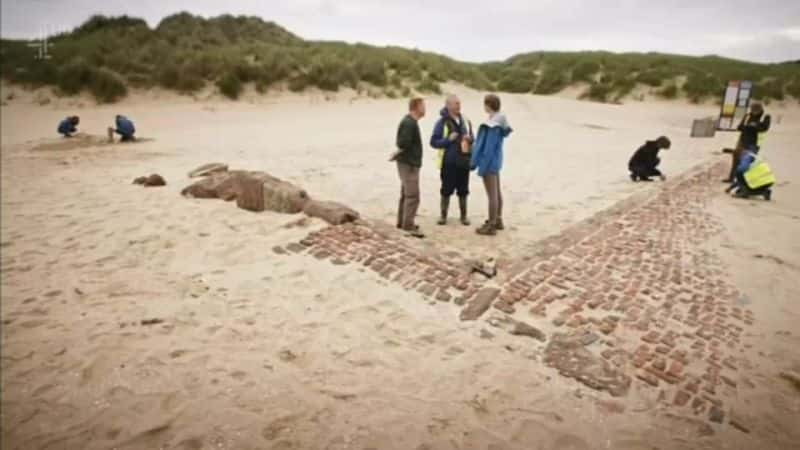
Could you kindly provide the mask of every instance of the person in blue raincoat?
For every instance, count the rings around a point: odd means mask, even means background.
[[[476,230],[479,235],[495,235],[497,230],[504,230],[502,215],[503,202],[500,183],[500,173],[503,163],[503,144],[505,139],[513,131],[505,115],[500,112],[501,103],[499,97],[493,94],[488,94],[484,100],[484,108],[489,116],[488,120],[480,126],[475,143],[472,150],[471,166],[483,180],[488,199],[489,211],[489,218],[483,225]]]
[[[62,120],[58,125],[57,132],[65,137],[72,137],[72,134],[77,132],[77,126],[80,121],[79,116],[69,116]]]
[[[113,141],[113,134],[115,133],[121,135],[121,141],[124,142],[134,141],[135,139],[134,135],[135,131],[135,127],[132,121],[126,117],[118,114],[115,118],[115,127],[111,127],[108,129],[109,141]]]

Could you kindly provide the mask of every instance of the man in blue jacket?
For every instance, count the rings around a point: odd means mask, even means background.
[[[490,94],[484,98],[484,107],[489,116],[488,120],[480,126],[472,154],[471,161],[471,169],[477,169],[478,173],[483,179],[488,198],[489,212],[489,219],[480,227],[476,230],[478,234],[487,235],[495,235],[497,230],[503,230],[502,209],[503,203],[499,177],[503,162],[503,144],[505,139],[513,131],[504,115],[500,111],[500,99],[496,95]]]
[[[65,137],[72,137],[72,134],[77,132],[77,125],[79,124],[80,120],[78,116],[69,116],[64,119],[60,122],[58,127],[57,132]]]
[[[117,115],[115,119],[115,128],[111,127],[108,129],[109,141],[113,143],[113,134],[116,133],[120,135],[122,142],[129,142],[135,140],[134,134],[135,132],[135,128],[133,122],[125,116]]]
[[[438,225],[446,225],[450,198],[454,192],[459,196],[460,220],[463,225],[469,225],[470,223],[467,217],[467,198],[469,194],[469,179],[471,146],[474,139],[471,123],[461,115],[460,106],[460,101],[456,95],[449,95],[446,100],[446,106],[440,111],[441,117],[436,123],[431,137],[430,144],[433,148],[440,150],[441,208],[441,214]]]

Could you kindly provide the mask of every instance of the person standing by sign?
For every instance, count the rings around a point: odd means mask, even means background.
[[[737,167],[739,166],[741,157],[744,151],[750,151],[758,155],[760,148],[760,143],[764,133],[769,130],[771,122],[771,117],[765,113],[762,105],[756,102],[751,105],[750,111],[743,119],[737,129],[740,133],[739,140],[736,150],[733,152],[732,163],[728,178],[722,181],[729,183],[735,181]]]

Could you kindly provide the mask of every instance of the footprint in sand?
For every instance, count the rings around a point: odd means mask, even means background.
[[[238,381],[242,381],[243,380],[247,377],[247,373],[239,370],[240,371],[235,371],[230,374],[232,378]]]
[[[193,437],[180,441],[177,445],[177,449],[188,450],[202,450],[204,447],[204,438],[200,437]]]
[[[21,327],[29,329],[37,328],[48,323],[47,322],[46,320],[30,320],[28,321],[18,323]]]
[[[273,441],[279,438],[283,435],[291,433],[296,423],[300,421],[301,417],[298,415],[288,415],[272,421],[267,426],[263,428],[261,434],[264,439],[269,441]]]

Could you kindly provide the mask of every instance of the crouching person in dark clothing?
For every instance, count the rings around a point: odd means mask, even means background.
[[[630,159],[629,164],[630,177],[634,182],[639,181],[653,181],[649,178],[656,175],[663,180],[667,179],[657,167],[660,163],[658,156],[659,151],[663,149],[668,149],[672,146],[670,141],[666,136],[662,136],[653,141],[648,141],[638,149]]]
[[[77,125],[79,124],[80,120],[78,116],[69,116],[61,121],[57,129],[57,132],[65,137],[72,137],[72,134],[77,132]]]
[[[117,115],[115,119],[115,127],[110,127],[108,130],[108,134],[109,142],[113,142],[113,137],[114,133],[121,135],[121,142],[128,142],[136,140],[134,136],[135,130],[133,122],[125,116]]]
[[[470,225],[467,215],[467,198],[469,194],[469,178],[471,154],[471,147],[474,140],[471,123],[461,115],[460,106],[460,100],[454,95],[449,95],[446,101],[446,106],[441,111],[441,117],[435,125],[430,142],[431,147],[440,150],[441,206],[441,214],[438,225],[446,225],[450,198],[456,192],[459,198],[460,220],[463,225]]]

